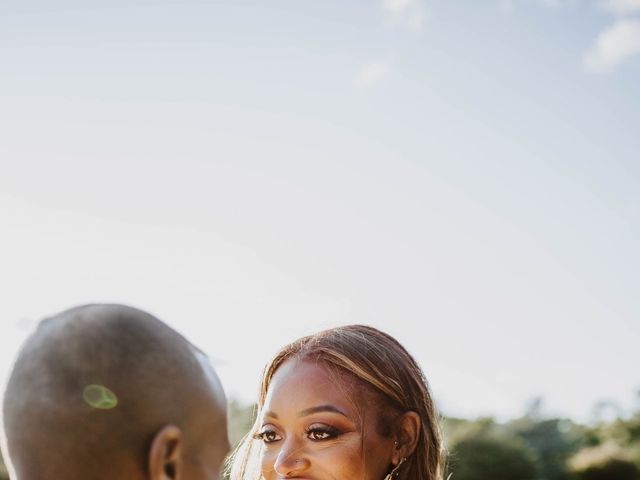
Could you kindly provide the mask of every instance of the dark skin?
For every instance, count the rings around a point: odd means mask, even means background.
[[[205,355],[165,324],[145,312],[121,305],[88,305],[66,311],[44,321],[25,343],[13,369],[4,397],[3,412],[8,453],[14,480],[74,479],[187,480],[218,480],[221,465],[229,449],[226,421],[226,400],[219,380]]]
[[[256,437],[263,445],[260,462],[262,475],[265,480],[296,478],[303,480],[381,480],[406,457],[414,452],[420,428],[419,417],[415,412],[406,412],[398,415],[389,427],[389,435],[380,434],[379,421],[380,413],[373,397],[360,386],[337,376],[320,363],[290,359],[283,363],[275,373],[271,381],[260,421],[260,428]]]

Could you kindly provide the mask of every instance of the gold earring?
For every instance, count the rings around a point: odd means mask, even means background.
[[[393,469],[385,478],[384,480],[393,480],[398,477],[399,473],[399,469],[403,463],[407,460],[406,457],[402,457],[400,461]]]

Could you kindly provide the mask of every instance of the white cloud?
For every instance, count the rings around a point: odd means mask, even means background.
[[[551,8],[573,8],[580,7],[584,6],[589,3],[593,3],[595,1],[608,1],[606,0],[538,0],[538,2],[544,6]]]
[[[500,0],[499,5],[500,9],[504,12],[510,13],[514,11],[515,7],[513,0]]]
[[[640,20],[620,20],[600,33],[591,49],[584,55],[583,62],[584,66],[589,70],[595,72],[606,72],[611,70],[626,60],[636,55],[640,54]]]
[[[388,11],[393,12],[398,12],[406,10],[410,8],[417,3],[416,0],[383,0],[383,8]]]
[[[358,72],[354,79],[354,83],[358,86],[364,87],[376,84],[380,82],[389,74],[390,67],[389,62],[379,61],[377,62],[373,62],[366,65]]]
[[[631,14],[635,12],[640,12],[640,0],[598,0],[601,7],[610,12],[617,15],[622,15]]]
[[[423,26],[425,13],[423,0],[382,0],[382,7],[391,22],[413,31],[420,31]]]
[[[587,0],[535,0],[538,5],[552,9],[564,7],[572,7],[578,5]],[[498,4],[500,9],[505,12],[510,13],[514,11],[517,4],[520,4],[524,2],[513,0],[498,0]],[[599,0],[604,1],[606,0]]]

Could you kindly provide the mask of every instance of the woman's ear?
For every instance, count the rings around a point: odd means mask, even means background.
[[[158,431],[154,437],[150,448],[148,458],[149,480],[180,480],[182,477],[182,434],[180,429],[173,425],[167,425]]]
[[[417,412],[409,411],[402,414],[398,419],[396,425],[396,438],[394,451],[392,457],[393,464],[396,465],[404,458],[408,458],[415,451],[420,433],[421,425],[420,418]]]

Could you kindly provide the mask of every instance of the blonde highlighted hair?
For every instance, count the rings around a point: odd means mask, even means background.
[[[227,469],[231,480],[257,480],[261,478],[258,466],[259,450],[253,437],[258,430],[261,413],[273,375],[282,364],[289,359],[308,360],[321,363],[341,374],[346,374],[377,395],[380,405],[379,411],[391,409],[399,413],[410,411],[416,412],[420,418],[420,433],[415,451],[405,462],[400,478],[407,480],[443,480],[444,452],[439,426],[439,418],[424,373],[415,360],[399,342],[389,335],[372,327],[361,325],[350,325],[330,329],[299,339],[282,348],[265,368],[260,387],[256,422],[229,459]]]

